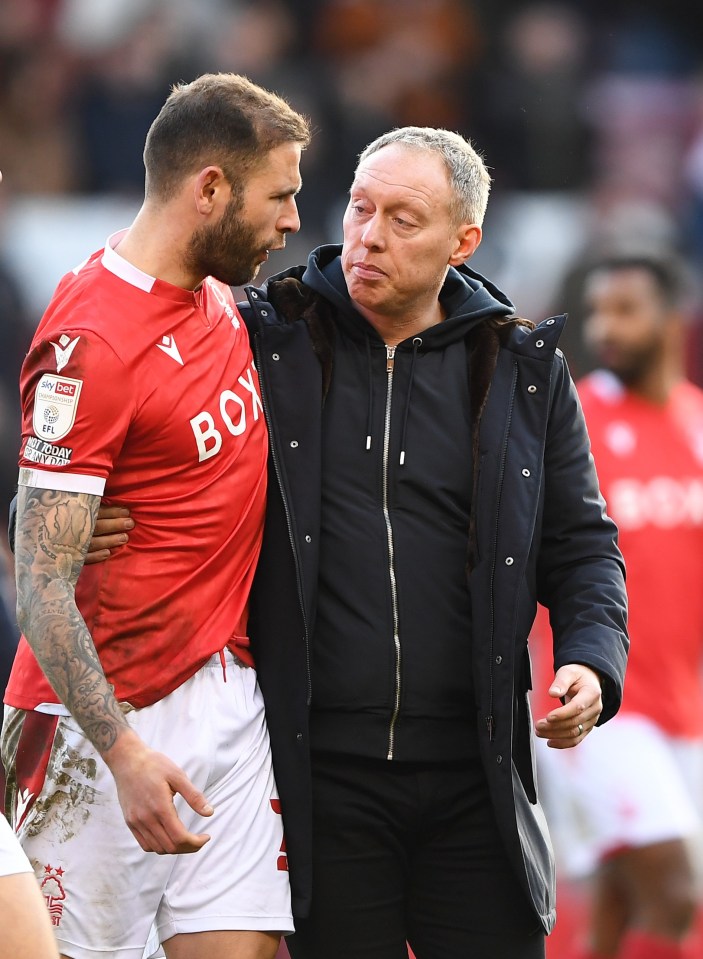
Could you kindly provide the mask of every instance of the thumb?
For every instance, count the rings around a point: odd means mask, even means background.
[[[548,690],[549,695],[554,698],[563,698],[571,686],[574,679],[572,672],[568,667],[562,667],[556,672],[554,680]]]

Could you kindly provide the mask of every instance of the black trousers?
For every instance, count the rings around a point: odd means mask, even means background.
[[[388,762],[319,753],[313,759],[313,903],[310,918],[296,922],[296,934],[286,940],[292,959],[407,959],[407,941],[418,959],[544,959],[544,932],[508,862],[497,829],[480,761],[455,766]]]

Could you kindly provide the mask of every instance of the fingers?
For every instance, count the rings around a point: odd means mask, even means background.
[[[94,536],[104,537],[112,535],[122,534],[123,535],[134,528],[135,523],[129,516],[123,517],[105,517],[99,516],[95,523]],[[125,536],[124,542],[128,538]]]
[[[119,799],[126,822],[143,850],[160,854],[184,854],[197,852],[210,840],[209,835],[190,831],[183,823],[174,804],[174,796],[179,794],[198,815],[211,816],[214,810],[205,797],[175,763],[166,756],[148,748],[137,737],[125,733],[104,756],[116,781]]]
[[[85,565],[90,565],[103,562],[110,557],[111,551],[127,543],[129,539],[128,532],[134,528],[135,524],[129,515],[129,511],[123,507],[101,507],[98,516],[91,541],[86,554]]]
[[[140,807],[138,815],[131,817],[124,816],[128,825],[143,850],[160,854],[187,854],[197,852],[210,840],[210,835],[191,832],[183,824],[173,803],[172,795],[170,793],[165,801],[154,804],[151,809]],[[205,801],[204,806],[209,810],[202,815],[212,815],[213,809]]]
[[[599,693],[594,702],[590,696],[589,701],[585,703],[586,695],[583,691],[564,706],[551,712],[535,724],[535,732],[538,737],[547,739],[547,744],[554,748],[570,748],[580,743],[596,724],[602,710],[602,703]]]
[[[548,747],[559,749],[571,748],[579,744],[595,726],[595,722],[582,717],[583,721],[575,723],[572,720],[568,726],[561,725],[555,728],[553,724],[548,724],[545,720],[536,725],[536,735],[541,738],[546,738]]]
[[[104,561],[110,557],[112,550],[128,542],[128,536],[125,534],[118,535],[93,537],[89,544],[84,563],[89,565]]]
[[[101,505],[98,512],[98,521],[105,519],[127,518],[131,515],[129,509],[126,507],[114,505],[115,506]]]
[[[204,795],[183,774],[181,782],[176,784],[172,784],[176,792],[180,794],[194,811],[200,815],[209,817],[213,814],[214,810]]]
[[[535,733],[540,738],[546,739],[549,747],[556,748],[570,748],[579,744],[596,724],[602,710],[602,701],[600,681],[597,675],[587,667],[578,664],[562,667],[557,671],[554,681],[549,689],[550,696],[561,699],[564,704],[551,711],[535,724]]]
[[[89,551],[85,557],[84,564],[85,566],[103,562],[109,558],[111,554],[110,549],[101,549],[91,553],[89,545]]]
[[[153,852],[159,855],[182,854],[191,854],[197,852],[210,840],[210,836],[206,834],[197,834],[186,830],[178,816],[174,807],[171,807],[172,814],[167,816],[164,820],[155,820],[149,823],[127,823],[142,849],[147,852]]]

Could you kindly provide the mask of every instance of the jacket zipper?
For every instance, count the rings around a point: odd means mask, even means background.
[[[494,587],[497,557],[498,520],[505,470],[505,463],[507,455],[508,439],[514,406],[514,399],[518,372],[516,363],[514,363],[509,405],[498,472],[496,521],[493,535],[490,601],[489,680],[489,715],[485,718],[490,742],[493,738],[495,727],[493,712],[493,676],[494,654],[495,616]]]
[[[307,706],[311,704],[312,693],[310,659],[309,628],[305,611],[301,564],[294,536],[290,507],[283,482],[279,459],[274,440],[270,414],[266,394],[265,378],[260,376],[262,406],[269,436],[269,446],[276,476],[281,494],[291,547],[293,552],[299,603],[304,626],[304,633],[306,660],[307,692]],[[260,334],[256,333],[254,340],[254,349],[257,370],[262,371]]]
[[[388,498],[388,470],[394,362],[396,347],[386,345],[387,357],[387,390],[385,416],[383,450],[383,511],[387,534],[388,562],[393,618],[393,638],[395,650],[395,695],[393,711],[390,722],[387,759],[391,761],[394,757],[395,726],[399,715],[401,687],[401,647],[399,633],[398,603],[395,567],[393,532],[390,516]]]

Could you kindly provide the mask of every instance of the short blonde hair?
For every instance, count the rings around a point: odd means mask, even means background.
[[[439,154],[444,162],[453,193],[450,214],[457,224],[466,222],[481,225],[484,218],[491,186],[491,178],[482,157],[468,140],[457,133],[441,128],[407,126],[395,129],[379,137],[368,145],[359,156],[359,164],[375,153],[387,146],[398,144],[413,149]]]

